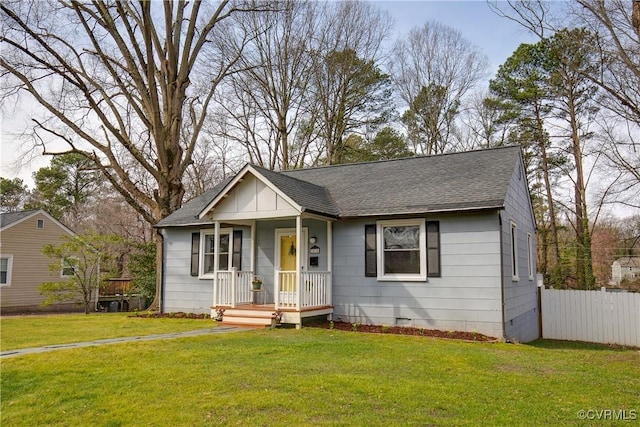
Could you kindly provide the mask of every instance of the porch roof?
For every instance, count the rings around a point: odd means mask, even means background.
[[[520,147],[502,147],[497,148],[458,153],[303,169],[281,171],[277,172],[254,166],[254,170],[307,211],[337,218],[463,211],[497,209],[503,209],[510,181],[521,157]],[[189,202],[182,208],[158,223],[156,227],[164,227],[211,224],[211,220],[207,218],[198,219],[199,214],[224,191],[230,191],[229,184],[233,178],[220,184]]]

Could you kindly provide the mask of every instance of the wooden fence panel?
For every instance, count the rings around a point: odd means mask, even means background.
[[[640,347],[640,293],[608,292],[603,288],[597,291],[567,290],[541,289],[542,338],[624,345]]]

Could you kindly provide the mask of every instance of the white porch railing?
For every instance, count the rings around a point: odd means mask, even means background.
[[[252,301],[251,290],[252,284],[253,272],[249,271],[237,271],[235,267],[228,271],[217,271],[214,283],[214,306],[224,306],[235,307],[240,304],[247,304]]]
[[[274,278],[278,291],[274,293],[275,309],[284,308],[291,308],[299,310],[305,308],[331,305],[331,272],[301,272],[300,281],[297,280],[297,275],[295,271],[280,271],[276,269]],[[298,290],[302,292],[298,300]]]

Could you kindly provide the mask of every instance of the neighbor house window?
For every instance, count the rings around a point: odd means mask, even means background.
[[[378,221],[377,226],[377,275],[379,280],[417,281],[426,280],[427,274],[425,220],[406,220]]]
[[[2,255],[0,258],[0,285],[7,286],[11,285],[12,265],[13,255]]]
[[[534,278],[534,258],[533,243],[533,239],[531,233],[527,234],[528,257],[528,268],[529,280],[533,280]]]
[[[200,236],[200,257],[199,261],[200,269],[200,277],[211,277],[214,272],[215,243],[214,236],[214,230],[202,230]],[[229,270],[230,266],[230,257],[233,253],[233,240],[231,239],[232,229],[228,228],[220,230],[219,244],[218,265],[218,270]]]
[[[40,229],[44,229],[44,220],[42,219],[38,219],[37,222],[37,228]]]
[[[74,276],[76,267],[77,267],[77,260],[74,258],[64,258],[62,261],[61,276],[64,277],[70,277]]]
[[[511,222],[510,230],[511,250],[511,260],[512,276],[512,280],[516,281],[519,280],[518,269],[518,262],[517,239],[517,226],[515,222]]]

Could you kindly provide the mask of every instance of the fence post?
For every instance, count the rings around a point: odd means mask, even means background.
[[[537,292],[538,314],[539,337],[540,338],[544,338],[543,333],[543,327],[542,306],[542,293],[543,293],[545,289],[543,284],[539,284],[537,288],[538,292]]]

